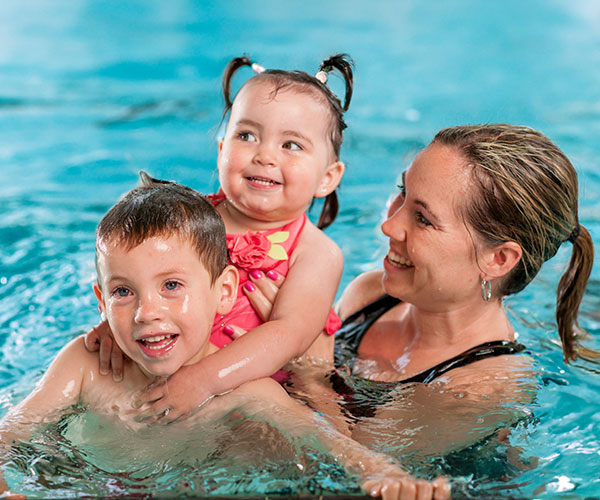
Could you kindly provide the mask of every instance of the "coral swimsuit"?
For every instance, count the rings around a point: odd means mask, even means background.
[[[289,269],[289,259],[297,243],[298,238],[306,223],[307,218],[305,214],[282,227],[263,232],[253,232],[249,231],[243,234],[227,234],[228,261],[238,269],[240,276],[240,281],[237,299],[230,313],[224,316],[216,316],[211,332],[210,341],[220,349],[234,340],[223,331],[223,326],[229,324],[250,330],[258,326],[263,322],[250,303],[242,288],[245,282],[249,280],[248,273],[254,270],[260,270],[264,272],[274,270],[285,277]],[[324,330],[330,335],[334,334],[341,324],[337,315],[331,310]],[[215,207],[225,199],[225,195],[221,194],[214,194],[207,197]]]

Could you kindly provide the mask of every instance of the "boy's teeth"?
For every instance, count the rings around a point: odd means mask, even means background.
[[[158,335],[160,336],[147,337],[139,340],[145,346],[151,349],[158,349],[162,347],[163,343],[167,340],[171,340],[175,335]],[[156,346],[148,345],[151,344],[156,344],[160,344]]]
[[[390,262],[398,267],[413,267],[414,265],[411,260],[406,259],[403,257],[390,250],[387,256],[388,260]]]

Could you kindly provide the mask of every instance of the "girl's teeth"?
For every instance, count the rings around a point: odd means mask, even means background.
[[[250,177],[249,180],[251,180],[253,182],[260,184],[268,185],[279,184],[278,182],[267,179],[252,177]]]

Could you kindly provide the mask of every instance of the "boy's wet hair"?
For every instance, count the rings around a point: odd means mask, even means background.
[[[343,139],[343,131],[347,126],[344,120],[344,113],[348,110],[353,92],[353,60],[346,54],[337,54],[322,61],[319,67],[319,72],[326,75],[332,71],[337,70],[343,77],[345,84],[345,95],[343,104],[326,83],[318,78],[303,71],[289,71],[277,69],[261,69],[260,73],[252,77],[245,83],[267,81],[273,84],[273,98],[281,91],[290,90],[313,95],[324,103],[330,111],[329,137],[337,161],[339,156]],[[247,57],[236,57],[229,62],[223,74],[222,85],[225,107],[223,113],[223,120],[233,105],[233,99],[231,93],[231,81],[233,76],[239,68],[246,66],[253,67],[253,62]],[[336,190],[325,197],[323,206],[317,225],[321,230],[327,227],[336,219],[339,207]]]
[[[213,205],[198,192],[190,188],[171,182],[154,179],[142,171],[140,175],[140,185],[127,193],[111,208],[98,225],[96,234],[97,248],[102,244],[116,244],[130,250],[138,246],[149,238],[157,236],[164,237],[178,236],[183,240],[189,241],[211,277],[211,285],[220,276],[227,264],[226,236],[224,223]]]

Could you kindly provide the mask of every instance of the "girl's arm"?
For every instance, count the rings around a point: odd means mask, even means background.
[[[83,377],[83,366],[81,360],[81,355],[87,355],[83,342],[83,338],[79,337],[67,344],[58,354],[34,390],[21,402],[10,410],[0,423],[0,494],[8,488],[1,475],[10,449],[16,441],[26,440],[37,427],[44,423],[57,420],[59,416],[59,411],[79,401]]]
[[[136,402],[137,407],[149,403],[150,407],[142,414],[141,418],[157,418],[169,407],[174,418],[188,415],[213,396],[225,393],[249,381],[270,376],[292,359],[303,354],[318,336],[326,323],[343,270],[343,257],[337,245],[312,225],[307,223],[292,256],[292,260],[288,274],[275,300],[270,320],[249,332],[226,347],[195,364],[182,368],[163,384],[150,387]]]

